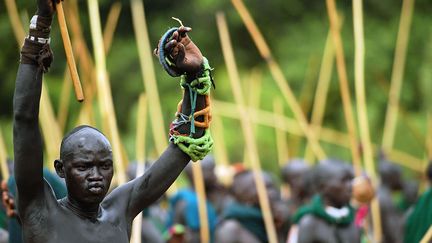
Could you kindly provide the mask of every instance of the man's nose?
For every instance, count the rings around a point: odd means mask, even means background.
[[[103,178],[103,177],[98,167],[96,167],[96,166],[92,168],[89,178],[91,180],[102,180]]]

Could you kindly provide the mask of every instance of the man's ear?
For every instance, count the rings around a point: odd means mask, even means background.
[[[62,178],[65,178],[64,167],[63,161],[59,159],[58,159],[54,161],[54,165],[57,175]]]

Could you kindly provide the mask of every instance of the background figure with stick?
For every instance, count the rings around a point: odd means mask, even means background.
[[[205,127],[192,125],[190,120],[172,127],[170,132],[174,140],[155,163],[144,175],[116,188],[106,196],[113,176],[113,159],[111,146],[107,138],[98,129],[88,126],[80,126],[74,129],[63,138],[60,149],[60,157],[54,163],[57,174],[65,180],[68,192],[66,197],[57,201],[50,187],[44,180],[42,175],[43,163],[43,152],[38,117],[43,73],[47,72],[52,60],[52,53],[49,45],[51,24],[55,9],[53,0],[37,0],[37,13],[31,20],[29,35],[26,39],[21,51],[21,61],[16,79],[14,98],[14,139],[15,173],[18,195],[18,211],[22,223],[24,240],[29,243],[80,242],[129,242],[132,222],[136,215],[162,195],[174,181],[193,156],[193,160],[201,159],[211,148],[212,141]],[[196,95],[193,100],[189,98],[190,92],[195,92],[202,79],[210,80],[210,68],[200,51],[187,35],[191,28],[180,27],[168,38],[168,44],[160,48],[167,54],[167,59],[175,66],[177,71],[182,74],[182,83],[191,88],[185,90],[180,113],[188,118],[194,109],[198,112],[207,107],[208,101],[208,92]],[[195,117],[196,122],[204,122],[204,115]],[[194,150],[190,145],[196,145]],[[184,140],[190,142],[185,145]]]

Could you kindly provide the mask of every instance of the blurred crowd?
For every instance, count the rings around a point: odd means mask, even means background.
[[[423,178],[406,180],[402,168],[390,161],[382,160],[378,162],[377,171],[379,178],[375,187],[366,173],[355,175],[351,163],[330,158],[312,165],[300,158],[287,160],[280,170],[280,174],[265,172],[259,172],[265,185],[265,195],[268,200],[278,242],[294,243],[299,242],[377,242],[376,231],[381,230],[381,243],[420,242],[432,223],[432,191],[429,187],[432,180],[432,162],[429,163]],[[266,227],[258,190],[256,186],[256,174],[241,163],[225,166],[220,166],[210,154],[199,162],[201,166],[206,197],[207,215],[210,242],[226,243],[235,242],[253,243],[258,242],[269,242],[269,236]],[[188,186],[182,187],[173,193],[166,194],[155,203],[142,212],[141,242],[146,243],[188,243],[201,242],[198,196],[195,187],[191,162],[183,172]],[[17,215],[15,204],[16,186],[12,175],[8,180],[2,182],[2,203],[0,213],[0,243],[22,243],[20,221]],[[65,197],[67,193],[64,181],[45,168],[44,176],[59,199]],[[136,176],[137,164],[130,162],[127,173],[129,180],[133,180]],[[379,205],[380,228],[376,227],[373,207],[374,199]]]

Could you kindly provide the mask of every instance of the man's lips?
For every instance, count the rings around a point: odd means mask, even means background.
[[[89,183],[88,190],[91,192],[97,194],[102,193],[104,188],[103,184],[99,183],[91,183],[90,185]]]

